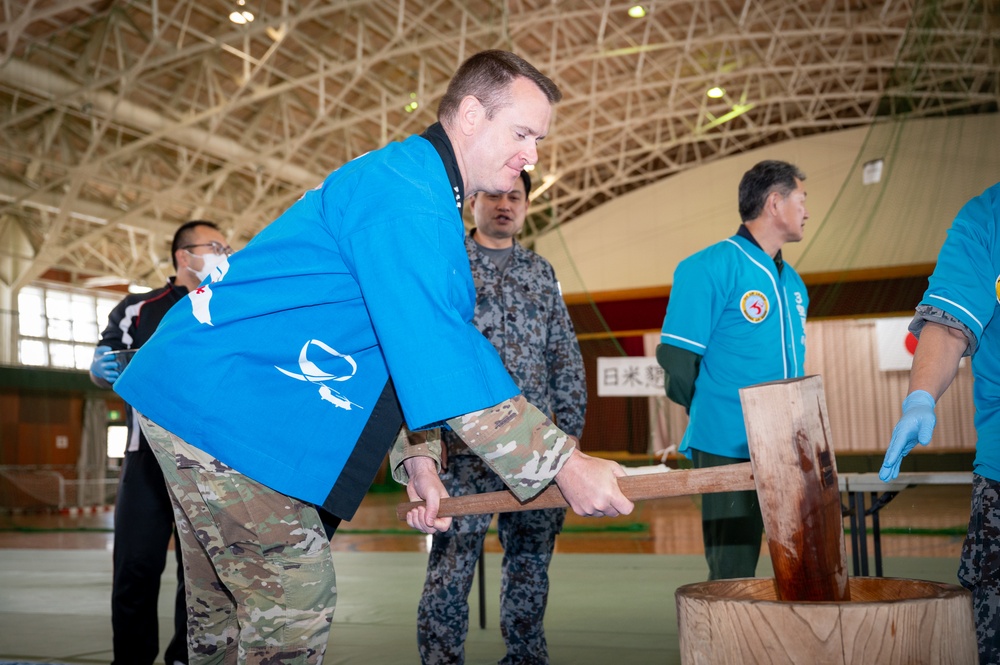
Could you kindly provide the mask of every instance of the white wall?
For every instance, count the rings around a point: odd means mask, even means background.
[[[1000,179],[1000,114],[887,123],[789,141],[728,158],[680,174],[604,204],[538,240],[535,249],[553,263],[565,294],[657,287],[670,284],[676,263],[691,253],[733,234],[738,229],[737,190],[741,175],[757,161],[776,158],[797,164],[806,174],[807,204],[810,214],[803,243],[785,246],[784,255],[802,273],[933,263],[953,217],[963,203]],[[862,163],[877,158],[885,159],[881,184],[866,186],[861,185]]]
[[[30,265],[35,252],[28,238],[16,221],[11,220],[0,220],[0,364],[12,364],[17,360],[16,343],[17,332],[16,323],[17,298],[12,286]]]

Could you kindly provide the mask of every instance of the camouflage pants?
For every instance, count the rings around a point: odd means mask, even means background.
[[[171,494],[184,563],[188,613],[188,645],[190,665],[237,664],[301,665],[322,663],[329,635],[337,593],[331,550],[316,509],[256,483],[141,416],[140,425],[156,455]]]
[[[971,512],[968,533],[963,547],[958,574],[961,584],[972,592],[973,608],[981,665],[1000,663],[1000,577],[1000,483],[974,474]]]
[[[548,569],[555,543],[565,517],[565,509],[552,509],[499,514],[498,521],[499,538],[504,551],[502,567],[500,621],[507,652],[500,664],[545,664],[549,662],[542,623],[549,589]],[[418,646],[422,662],[426,664],[464,664],[464,644],[468,630],[468,598],[486,532],[492,520],[491,514],[455,518],[449,531],[434,535],[425,584],[418,610]],[[441,478],[452,496],[505,489],[503,481],[477,455],[450,456],[448,471]]]

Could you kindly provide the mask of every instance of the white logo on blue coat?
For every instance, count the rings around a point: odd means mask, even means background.
[[[227,275],[229,268],[228,256],[219,265],[212,269],[209,275],[209,281],[205,284],[198,287],[193,291],[188,296],[192,306],[192,313],[197,320],[202,324],[213,325],[210,309],[210,303],[212,296],[211,284],[221,281]]]
[[[351,356],[342,354],[323,342],[312,338],[306,342],[300,351],[298,359],[298,364],[301,375],[275,366],[278,371],[296,380],[320,385],[319,394],[322,400],[326,401],[339,408],[350,410],[355,406],[363,408],[359,405],[350,401],[341,393],[329,387],[326,382],[342,382],[350,380],[357,373],[357,364]],[[330,363],[343,368],[336,373],[325,371],[306,357],[310,346],[315,346],[326,352],[333,359]]]

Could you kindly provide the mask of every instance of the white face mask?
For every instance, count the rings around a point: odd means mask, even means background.
[[[203,266],[201,270],[196,270],[190,266],[186,268],[196,275],[200,282],[210,275],[213,270],[227,261],[228,257],[223,254],[217,254],[211,253],[198,255],[194,254],[188,250],[184,250],[192,256],[200,258],[203,262]]]

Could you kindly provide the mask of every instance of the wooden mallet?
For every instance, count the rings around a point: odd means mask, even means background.
[[[750,490],[755,489],[750,462],[709,469],[656,473],[620,477],[618,481],[621,492],[632,501],[725,491]],[[555,483],[551,483],[548,487],[530,500],[522,502],[513,494],[507,491],[492,492],[446,498],[441,501],[438,516],[451,517],[480,514],[523,511],[550,508],[568,508],[568,503]],[[400,503],[396,510],[398,519],[403,520],[410,509],[423,505],[423,502]]]
[[[821,376],[759,384],[740,391],[751,456],[749,463],[682,471],[621,477],[617,480],[624,495],[633,501],[696,494],[757,489],[779,598],[783,600],[849,600],[845,546],[838,481]],[[522,503],[508,491],[445,498],[440,504],[439,516],[456,516],[567,507],[565,498],[554,483],[532,499]],[[411,502],[397,505],[397,516],[403,521],[407,512],[422,502]]]

